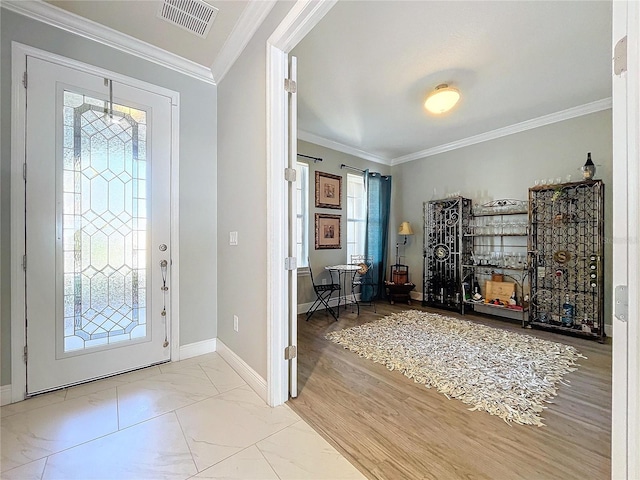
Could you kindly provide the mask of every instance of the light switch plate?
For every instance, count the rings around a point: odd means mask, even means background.
[[[231,231],[229,235],[229,244],[233,246],[239,245],[238,244],[238,232],[236,231]]]

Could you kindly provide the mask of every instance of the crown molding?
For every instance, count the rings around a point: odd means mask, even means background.
[[[338,0],[297,0],[289,12],[269,38],[267,43],[287,53],[291,51],[335,5]]]
[[[609,97],[604,99],[550,114],[477,135],[434,147],[421,151],[392,159],[390,164],[393,166],[454,150],[468,146],[480,143],[544,126],[566,120],[612,108],[612,99]]]
[[[2,0],[1,7],[8,10],[58,28],[143,59],[192,77],[198,80],[215,85],[213,74],[210,69],[201,65],[150,44],[97,23],[39,0],[27,1],[10,1]]]
[[[316,135],[305,131],[298,130],[297,135],[298,135],[298,139],[334,150],[351,155],[380,164],[391,165],[389,160],[383,158],[353,147],[348,146]]]
[[[570,119],[612,108],[612,98],[603,99],[515,124],[456,141],[392,159],[387,159],[316,135],[299,129],[298,134],[299,139],[381,164],[393,166],[417,160],[476,144],[488,141]]]
[[[274,0],[266,0],[255,2],[249,2],[244,10],[215,60],[211,68],[214,81],[216,84],[220,82],[241,54],[246,46],[277,2]]]

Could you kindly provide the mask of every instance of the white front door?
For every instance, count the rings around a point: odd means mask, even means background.
[[[26,172],[25,216],[26,228],[26,284],[27,394],[33,394],[169,360],[170,356],[169,339],[170,211],[171,103],[169,98],[115,81],[33,57],[27,57]]]

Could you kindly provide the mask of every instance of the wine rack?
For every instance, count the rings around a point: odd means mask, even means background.
[[[472,203],[470,199],[458,196],[451,198],[424,202],[423,287],[423,305],[462,311],[463,301],[461,290],[462,266],[470,261],[471,255],[471,243],[468,237],[464,237],[464,232],[468,231],[472,211]]]
[[[525,327],[528,319],[528,311],[525,299],[529,293],[527,260],[528,238],[528,200],[500,199],[483,204],[475,204],[473,217],[468,230],[463,234],[472,241],[471,263],[463,265],[463,291],[464,297],[463,314],[472,311],[517,320]],[[490,293],[486,289],[487,280],[492,280],[496,275],[505,281],[515,284],[515,305],[491,304]],[[475,292],[474,284],[483,298],[476,300],[472,297]]]
[[[530,232],[528,246],[530,259],[531,299],[529,322],[530,326],[597,339],[602,342],[605,337],[603,312],[604,290],[603,282],[604,268],[604,184],[599,179],[580,182],[538,186],[529,189],[529,212]]]

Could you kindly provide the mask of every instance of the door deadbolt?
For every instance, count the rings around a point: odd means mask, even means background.
[[[159,248],[159,250],[163,252],[167,250],[167,245],[165,244],[160,244],[158,248]]]

